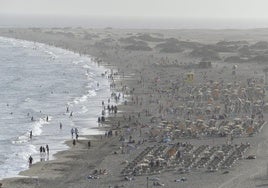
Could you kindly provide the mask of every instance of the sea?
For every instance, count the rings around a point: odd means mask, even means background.
[[[107,70],[95,62],[93,57],[87,56],[82,56],[76,53],[63,49],[39,43],[0,37],[0,179],[18,176],[18,172],[28,169],[28,159],[31,154],[35,162],[50,160],[54,159],[53,154],[59,151],[68,149],[64,141],[72,139],[70,129],[77,128],[79,132],[79,139],[83,139],[83,135],[90,135],[103,134],[98,128],[97,118],[101,115],[102,105],[102,101],[107,101],[111,94],[109,80],[102,74]],[[39,147],[48,145],[50,150],[50,155],[40,157]],[[32,139],[30,139],[30,131],[32,131]],[[60,122],[63,126],[60,130]]]

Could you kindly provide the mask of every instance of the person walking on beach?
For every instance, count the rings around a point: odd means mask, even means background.
[[[32,166],[33,160],[32,156],[30,156],[29,159],[28,163],[29,161],[29,167],[31,167]]]
[[[49,155],[49,146],[47,144],[46,147],[47,155]]]
[[[62,123],[60,121],[60,131],[62,128]]]
[[[40,161],[42,162],[44,158],[43,147],[44,146],[40,146]]]
[[[32,139],[32,129],[30,132],[30,139]]]
[[[39,151],[40,149],[40,155],[41,155],[43,151],[42,147],[41,145]]]
[[[71,135],[73,139],[74,130],[73,127],[71,130]]]
[[[78,134],[78,129],[76,127],[74,131],[75,131],[75,134]]]
[[[76,139],[78,139],[78,129],[76,127],[74,131],[75,133]]]

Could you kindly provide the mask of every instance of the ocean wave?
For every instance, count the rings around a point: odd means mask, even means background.
[[[58,57],[58,55],[57,55],[51,51],[45,50],[44,52],[49,55],[50,58],[53,59],[57,59]]]
[[[96,96],[97,95],[95,90],[88,90],[88,95],[89,97]]]
[[[77,65],[84,62],[83,60],[79,59],[77,60],[73,60],[72,63],[76,65]]]
[[[73,102],[76,104],[87,101],[88,96],[86,95],[81,96],[83,97],[79,97],[75,98]]]
[[[28,168],[28,164],[27,162],[30,155],[37,153],[37,150],[35,146],[33,145],[28,145],[27,147],[23,146],[17,147],[16,148],[12,147],[12,153],[6,154],[4,158],[1,159],[4,159],[3,163],[1,164],[0,175],[0,181],[2,178],[13,177],[17,176],[18,172],[24,170],[25,170]],[[11,166],[8,164],[12,164],[12,166]]]
[[[46,124],[49,124],[49,122],[48,123],[45,118],[40,118],[39,120],[34,123],[33,123],[32,127],[32,131],[33,135],[41,135],[42,131],[42,126]],[[48,119],[50,121],[52,118],[53,117],[49,116]]]
[[[89,90],[86,92],[88,93],[80,97],[76,97],[73,101],[74,104],[82,103],[87,101],[88,99],[89,98],[97,95],[96,91],[94,90]]]
[[[29,142],[31,140],[30,135],[30,131],[32,131],[32,135],[34,136],[38,136],[42,134],[42,126],[46,124],[48,124],[50,123],[46,121],[45,118],[40,118],[39,120],[34,122],[33,124],[32,122],[32,129],[26,132],[12,140],[12,144],[23,144]],[[49,120],[51,120],[51,117],[49,117]]]
[[[27,97],[29,98],[24,99],[24,102],[30,102],[31,100],[31,98]]]
[[[83,65],[83,68],[88,69],[92,69],[92,64],[91,66],[87,64]]]
[[[26,133],[24,133],[24,134],[17,137],[12,141],[12,144],[22,144],[26,143],[30,141],[30,135],[29,137],[30,133],[28,132]]]
[[[82,110],[78,113],[82,114],[88,112],[88,108],[86,106],[82,106],[81,109]]]

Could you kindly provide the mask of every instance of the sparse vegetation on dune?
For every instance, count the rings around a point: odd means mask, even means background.
[[[141,45],[135,44],[137,45],[129,45],[125,47],[123,47],[127,50],[130,50],[133,51],[131,50],[136,51],[150,51],[153,49],[147,45]]]
[[[208,60],[219,60],[221,59],[218,52],[215,51],[211,49],[209,49],[205,47],[201,47],[201,48],[194,49],[191,53],[190,51],[190,56],[200,58],[204,58]]]
[[[260,41],[250,46],[250,48],[255,49],[263,50],[264,49],[268,49],[268,42],[264,41]]]

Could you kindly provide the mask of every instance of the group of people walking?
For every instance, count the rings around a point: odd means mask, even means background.
[[[47,144],[44,148],[44,146],[40,146],[39,151],[40,149],[40,161],[43,161],[45,158],[46,156],[48,161],[49,157],[49,147]],[[28,159],[29,165],[29,167],[31,167],[33,163],[33,161],[34,161],[32,156],[30,155]]]
[[[47,144],[44,148],[44,146],[40,146],[40,154],[45,154],[49,155],[49,147]]]
[[[79,136],[78,133],[78,129],[76,128],[72,128],[71,131],[71,135],[73,139],[75,135],[75,137],[76,141],[77,140]]]

